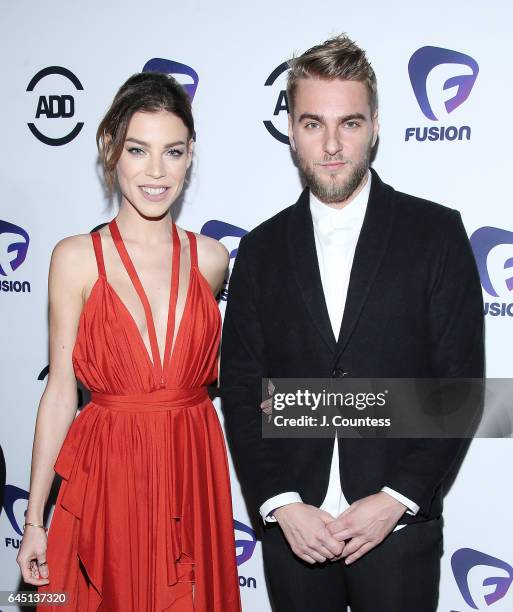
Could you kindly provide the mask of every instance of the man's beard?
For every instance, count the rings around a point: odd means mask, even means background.
[[[328,204],[340,203],[346,201],[354,192],[358,187],[364,178],[370,166],[371,147],[370,146],[365,156],[358,164],[354,165],[352,161],[344,160],[351,168],[350,174],[343,183],[336,183],[336,175],[331,176],[327,175],[323,181],[317,173],[298,155],[298,160],[300,168],[312,193],[322,202]],[[338,157],[332,158],[327,158],[323,161],[342,161]]]

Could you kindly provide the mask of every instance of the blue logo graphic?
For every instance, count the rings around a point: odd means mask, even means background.
[[[494,227],[482,227],[475,231],[470,238],[470,242],[472,247],[478,268],[483,289],[491,296],[498,297],[499,293],[492,283],[488,269],[488,255],[494,248],[500,245],[513,245],[513,232]],[[510,257],[505,260],[503,266],[505,273],[505,286],[500,293],[504,293],[504,288],[509,292],[513,291],[513,258]],[[508,274],[511,270],[511,275]]]
[[[418,103],[425,117],[433,121],[437,120],[430,103],[427,92],[427,79],[430,72],[437,66],[444,64],[456,64],[468,66],[473,74],[455,76],[446,80],[443,86],[444,91],[457,86],[457,91],[455,95],[444,103],[448,113],[452,112],[467,100],[475,83],[479,70],[477,62],[471,56],[452,50],[430,46],[426,46],[417,50],[412,56],[408,65],[408,71],[412,87]]]
[[[22,228],[6,221],[0,220],[0,238],[1,242],[0,249],[0,275],[5,276],[19,268],[24,261],[26,257],[30,240],[27,232]],[[14,259],[11,255],[15,253]]]
[[[237,226],[218,220],[209,220],[202,227],[200,233],[220,241],[224,238],[232,237],[239,239],[247,233],[247,230]],[[230,251],[230,258],[235,258],[237,254],[238,248],[236,248]]]
[[[504,561],[473,549],[467,548],[456,550],[451,559],[451,564],[456,583],[467,605],[474,609],[478,609],[470,589],[468,582],[468,576],[471,569],[477,566],[486,566],[494,569],[498,569],[502,570],[508,574],[507,576],[497,576],[493,573],[483,581],[482,586],[487,587],[491,586],[496,587],[494,591],[483,596],[487,606],[489,606],[505,597],[513,581],[513,567]]]
[[[237,554],[237,566],[240,566],[251,558],[255,549],[257,540],[256,535],[253,529],[240,521],[234,519],[234,528],[236,533],[235,546],[237,551],[240,550]]]
[[[16,519],[14,512],[14,507],[17,501],[22,500],[28,500],[29,496],[28,492],[20,488],[13,485],[5,485],[4,492],[4,509],[7,517],[14,531],[21,536],[23,535],[22,530]]]
[[[220,241],[226,238],[236,238],[237,248],[232,248],[226,245],[230,253],[230,258],[233,259],[236,257],[238,249],[238,243],[241,237],[247,233],[246,229],[218,220],[209,220],[202,227],[200,233]],[[216,298],[226,302],[228,298],[228,291],[227,282],[225,279],[223,287]]]
[[[144,66],[142,72],[158,72],[170,75],[174,77],[177,75],[184,75],[190,77],[193,82],[183,84],[183,86],[190,98],[191,102],[193,101],[197,88],[199,80],[197,72],[191,67],[176,61],[159,58],[152,58]]]
[[[463,65],[471,69],[471,74],[460,74],[447,79],[443,84],[443,91],[457,88],[455,95],[444,103],[447,114],[451,113],[465,102],[469,96],[475,83],[479,70],[477,62],[471,56],[452,50],[430,46],[425,46],[414,52],[408,64],[408,73],[415,97],[424,116],[431,121],[437,121],[438,119],[434,112],[428,95],[427,86],[428,77],[434,68],[443,65]],[[471,126],[443,126],[437,125],[428,127],[408,127],[405,131],[405,142],[413,140],[418,142],[433,141],[454,141],[471,140]]]

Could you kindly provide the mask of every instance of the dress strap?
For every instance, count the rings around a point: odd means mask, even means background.
[[[136,270],[124,243],[115,218],[109,224],[110,232],[119,255],[124,266],[139,297],[144,310],[151,348],[153,365],[159,379],[162,383],[162,367],[155,327],[150,304]]]
[[[96,260],[97,261],[98,273],[100,277],[106,278],[106,274],[103,255],[101,236],[98,231],[91,232],[91,234]]]
[[[197,244],[197,240],[195,235],[192,231],[185,230],[189,240],[190,250],[190,254],[191,268],[196,268],[198,267]]]
[[[172,241],[173,245],[172,256],[172,266],[171,275],[170,294],[168,312],[168,317],[166,334],[165,349],[163,365],[163,373],[165,374],[167,364],[170,362],[176,322],[175,321],[177,300],[178,296],[180,265],[180,258],[181,244],[175,222],[172,225]]]

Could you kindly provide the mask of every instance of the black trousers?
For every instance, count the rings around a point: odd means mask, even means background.
[[[312,565],[302,561],[292,552],[278,524],[274,523],[265,527],[262,539],[264,568],[274,612],[345,612],[348,604],[353,612],[437,612],[440,572],[440,561],[443,546],[442,517],[424,522],[411,524],[396,532],[392,532],[383,542],[347,567],[343,560]]]

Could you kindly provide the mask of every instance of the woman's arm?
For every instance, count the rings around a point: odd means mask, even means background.
[[[85,276],[89,266],[84,264],[88,258],[84,252],[88,236],[75,236],[63,240],[57,244],[52,254],[49,276],[49,373],[46,387],[40,402],[36,421],[32,457],[29,501],[25,521],[41,525],[45,506],[54,477],[53,467],[69,428],[74,420],[77,408],[77,391],[72,362],[72,354],[84,298]],[[27,526],[17,559],[25,581],[34,584],[46,584],[48,580],[41,580],[34,558],[41,562],[46,560],[46,536],[44,530],[39,527]],[[44,579],[48,574],[45,565],[41,568],[41,575]]]

